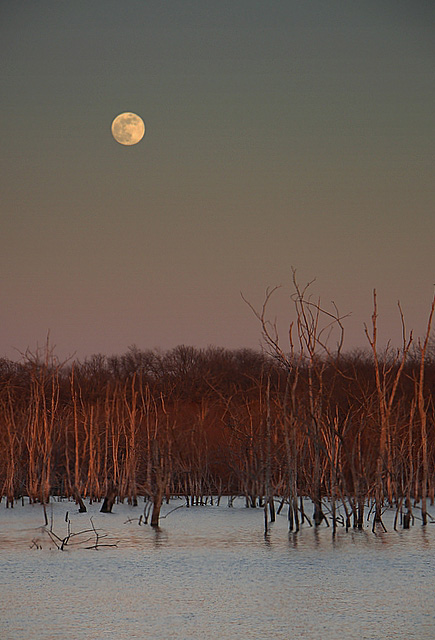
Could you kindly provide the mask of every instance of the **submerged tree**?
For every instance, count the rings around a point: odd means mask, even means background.
[[[295,447],[291,445],[287,429],[289,426],[293,434],[295,427],[306,437],[307,451],[311,463],[310,467],[312,471],[307,486],[314,505],[313,521],[317,527],[326,519],[322,509],[323,475],[325,456],[324,434],[325,426],[325,397],[324,380],[326,368],[332,363],[336,365],[339,360],[344,338],[344,328],[342,322],[345,316],[340,315],[334,304],[332,312],[326,310],[321,304],[320,299],[314,300],[309,291],[313,281],[302,287],[298,283],[295,270],[293,270],[293,281],[294,293],[292,297],[296,318],[289,326],[289,352],[285,352],[281,346],[276,325],[268,320],[267,311],[270,300],[276,289],[268,290],[261,311],[256,311],[248,301],[248,304],[260,322],[264,344],[268,353],[286,373],[287,379],[285,394],[284,411],[285,438],[289,476],[290,499],[289,518],[292,527],[295,513]],[[338,333],[338,339],[334,351],[330,350],[328,343],[334,331]],[[296,407],[296,390],[297,386],[299,390],[298,403]],[[329,463],[334,465],[334,459],[330,458]],[[295,332],[297,345],[293,344]],[[300,395],[305,400],[300,403]]]
[[[381,360],[378,352],[377,337],[377,321],[378,317],[376,291],[373,292],[374,306],[372,318],[372,334],[365,326],[365,330],[373,355],[374,369],[379,416],[379,441],[376,462],[375,495],[375,509],[374,526],[377,522],[382,525],[382,512],[385,489],[391,505],[393,500],[393,475],[392,462],[393,458],[391,444],[392,415],[398,387],[412,343],[412,332],[407,336],[404,318],[399,302],[399,308],[402,327],[402,349],[392,354],[388,346]]]
[[[429,316],[426,333],[423,341],[418,340],[418,352],[420,360],[418,375],[416,379],[416,397],[421,429],[422,480],[421,481],[421,496],[422,502],[421,513],[423,525],[427,525],[427,500],[429,471],[428,448],[427,419],[428,410],[431,403],[433,409],[433,399],[426,400],[424,390],[424,383],[426,356],[428,348],[430,337],[433,317],[435,309],[435,296],[434,296]]]
[[[45,504],[53,494],[71,497],[86,508],[85,500],[106,500],[106,509],[125,499],[134,506],[143,495],[152,511],[152,525],[157,526],[163,501],[174,495],[184,496],[187,506],[207,504],[211,495],[244,495],[247,506],[264,508],[267,528],[275,516],[275,499],[279,499],[278,512],[287,504],[290,530],[297,531],[305,520],[311,522],[304,510],[303,497],[312,498],[314,525],[341,523],[362,529],[366,507],[380,525],[384,504],[394,505],[404,527],[413,523],[412,503],[421,504],[422,521],[428,522],[428,501],[434,498],[435,432],[430,427],[434,420],[435,364],[431,326],[434,310],[433,304],[424,338],[411,345],[401,312],[403,340],[401,350],[379,349],[377,334],[377,305],[375,296],[371,330],[365,329],[371,351],[343,353],[343,318],[333,304],[332,311],[311,295],[312,282],[301,288],[293,271],[293,318],[289,325],[287,348],[281,346],[276,324],[268,320],[269,303],[276,289],[267,290],[263,309],[254,312],[260,323],[264,344],[263,352],[180,346],[167,352],[130,350],[125,356],[94,356],[82,362],[60,364],[53,356],[27,354],[19,364],[0,359],[0,490],[10,507],[22,495]],[[336,505],[342,505],[343,520]]]

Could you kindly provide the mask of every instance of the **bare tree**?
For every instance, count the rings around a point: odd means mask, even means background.
[[[378,523],[383,527],[382,516],[382,511],[386,488],[388,498],[392,503],[392,449],[388,446],[390,437],[391,417],[399,383],[412,342],[412,332],[407,336],[405,322],[400,303],[398,303],[402,328],[402,349],[392,354],[389,344],[381,360],[378,352],[377,335],[377,320],[378,316],[376,290],[373,294],[372,330],[370,334],[366,325],[365,332],[373,354],[374,369],[379,415],[379,442],[376,463],[375,498],[375,509],[374,526]]]
[[[267,319],[267,311],[270,300],[277,288],[267,290],[261,311],[257,311],[249,302],[244,299],[259,321],[266,350],[284,369],[292,381],[290,385],[297,383],[300,378],[299,373],[302,368],[305,374],[304,379],[308,401],[306,418],[298,423],[308,437],[311,450],[313,469],[310,491],[314,506],[313,520],[316,526],[326,519],[322,509],[322,431],[324,391],[324,374],[328,358],[338,360],[342,348],[344,337],[343,319],[347,316],[340,315],[334,303],[332,312],[327,311],[321,304],[320,299],[313,299],[309,290],[314,281],[309,282],[305,287],[301,287],[296,278],[296,272],[293,268],[292,275],[294,291],[292,298],[296,314],[296,329],[298,344],[298,355],[295,359],[295,349],[293,343],[293,321],[289,327],[290,353],[286,353],[280,345],[279,335],[276,324]],[[328,346],[331,335],[338,330],[338,339],[333,353]]]
[[[425,398],[424,389],[425,361],[430,338],[433,317],[435,309],[435,296],[434,296],[430,312],[425,336],[423,341],[418,340],[418,349],[420,357],[420,361],[418,377],[416,384],[417,403],[421,429],[422,468],[421,494],[422,502],[421,512],[423,525],[427,525],[427,505],[428,483],[428,448],[427,425],[427,411],[428,403]]]

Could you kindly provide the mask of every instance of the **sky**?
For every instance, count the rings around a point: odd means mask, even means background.
[[[400,344],[401,326],[396,302],[400,300],[408,328],[420,336],[425,330],[435,284],[434,110],[435,6],[430,0],[267,0],[73,0],[1,0],[0,5],[1,114],[0,177],[0,356],[19,360],[23,352],[44,347],[47,337],[59,358],[125,353],[132,344],[141,349],[168,349],[180,345],[261,348],[260,325],[240,294],[260,309],[267,288],[278,286],[267,312],[277,324],[283,346],[294,313],[292,300],[292,267],[301,285],[315,279],[310,291],[329,310],[333,300],[342,314],[352,314],[345,320],[345,349],[367,346],[363,323],[371,323],[373,288],[377,289],[380,340]],[[138,145],[122,146],[110,135],[113,118],[125,110],[139,114],[146,123],[146,134]]]

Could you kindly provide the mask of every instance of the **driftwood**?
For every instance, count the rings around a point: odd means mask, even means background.
[[[52,542],[60,551],[64,551],[68,545],[80,544],[81,545],[85,544],[93,539],[93,535],[96,537],[93,545],[84,547],[87,549],[93,549],[97,550],[101,547],[117,547],[117,543],[101,543],[100,541],[108,536],[108,533],[101,534],[94,524],[92,516],[90,518],[91,528],[82,530],[77,532],[72,532],[71,522],[67,511],[65,517],[65,521],[67,524],[67,532],[65,536],[60,536],[53,531],[53,522],[52,518],[49,527],[46,523],[41,529],[48,534],[48,536]],[[39,539],[33,537],[31,548],[42,549],[42,546]],[[89,534],[93,534],[84,539],[79,537]],[[72,542],[73,538],[76,541]],[[47,517],[45,521],[47,522]]]

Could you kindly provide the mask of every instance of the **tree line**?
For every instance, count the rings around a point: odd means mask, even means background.
[[[329,504],[334,528],[339,520],[336,504],[344,508],[346,526],[362,527],[369,503],[373,508],[373,521],[382,527],[382,509],[394,504],[402,514],[402,525],[408,528],[417,511],[424,525],[428,520],[427,502],[434,502],[435,437],[434,426],[435,355],[431,338],[432,305],[426,336],[416,340],[406,332],[402,314],[403,342],[401,348],[378,348],[376,295],[371,327],[366,327],[368,348],[364,351],[342,352],[343,319],[335,308],[328,312],[295,283],[295,322],[289,326],[289,347],[283,350],[274,324],[267,320],[267,306],[273,291],[268,292],[262,310],[254,311],[260,323],[265,347],[263,351],[179,346],[166,352],[131,348],[122,356],[95,355],[82,361],[60,363],[49,348],[37,353],[27,352],[21,362],[0,359],[0,491],[10,508],[20,496],[46,505],[51,495],[99,501],[109,497],[136,504],[139,496],[146,496],[153,505],[152,524],[158,524],[161,502],[173,495],[184,496],[188,505],[201,503],[212,496],[244,495],[248,506],[263,506],[267,518],[274,520],[276,500],[288,508],[289,528],[296,531],[305,517],[301,497],[310,497],[314,504],[313,524],[326,522],[325,497]],[[334,349],[328,347],[334,334]]]

